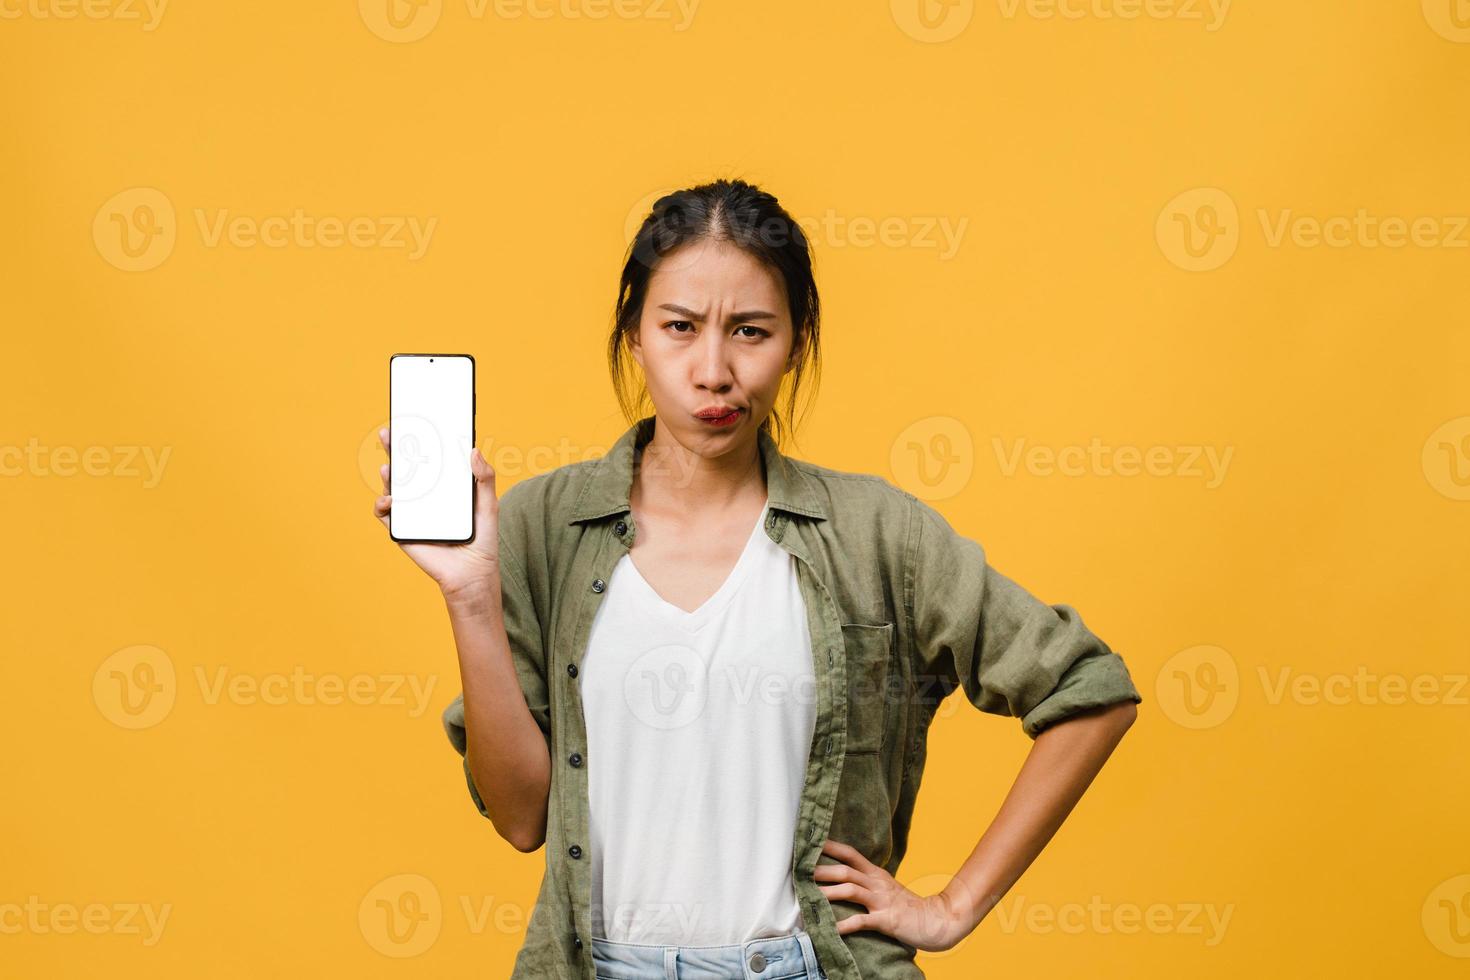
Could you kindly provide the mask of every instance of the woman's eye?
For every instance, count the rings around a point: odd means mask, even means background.
[[[749,330],[754,332],[745,336],[753,338],[767,335],[766,331],[757,327],[749,325],[743,325],[737,328],[739,330]]]
[[[671,321],[665,326],[675,327],[682,325],[692,327],[692,324],[687,321]],[[681,333],[686,331],[676,331]]]

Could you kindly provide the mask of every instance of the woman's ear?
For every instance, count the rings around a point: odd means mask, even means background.
[[[640,335],[640,331],[641,325],[634,325],[625,336],[628,347],[632,356],[641,370],[643,365]]]

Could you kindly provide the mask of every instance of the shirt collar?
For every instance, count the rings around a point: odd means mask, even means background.
[[[655,416],[646,416],[631,425],[605,455],[597,459],[573,509],[572,524],[630,510],[629,502],[635,457],[653,434]],[[806,476],[778,448],[773,437],[764,429],[758,429],[757,438],[764,465],[769,508],[826,520],[829,514]]]

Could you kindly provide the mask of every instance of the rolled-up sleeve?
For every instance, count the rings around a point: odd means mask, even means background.
[[[503,615],[514,667],[527,706],[550,746],[551,736],[551,716],[546,675],[546,663],[541,626],[526,580],[524,569],[512,546],[508,545],[505,533],[505,498],[502,498],[500,552]],[[471,798],[482,816],[490,817],[469,771],[463,697],[462,693],[442,712],[442,721],[450,742],[463,759],[462,767]]]
[[[957,533],[937,510],[913,497],[906,550],[914,652],[920,679],[938,679],[945,694],[958,685],[980,711],[1020,718],[1024,732],[1034,740],[1044,729],[1078,712],[1125,701],[1142,702],[1123,659],[1087,627],[1072,606],[1047,604],[989,565],[982,545]]]

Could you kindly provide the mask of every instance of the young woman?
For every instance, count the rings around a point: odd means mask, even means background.
[[[806,236],[774,197],[744,182],[720,180],[661,197],[651,208],[626,256],[608,351],[615,389],[631,425],[606,455],[536,475],[497,495],[494,471],[476,450],[471,461],[477,484],[476,539],[467,545],[409,544],[400,546],[443,590],[458,650],[464,692],[443,713],[476,807],[517,850],[546,847],[546,874],[512,978],[834,978],[919,978],[915,950],[947,950],[972,931],[1046,845],[1133,721],[1139,696],[1121,659],[1066,605],[1046,605],[989,566],[980,544],[956,533],[936,510],[882,478],[799,462],[777,449],[803,380],[818,361],[819,304]],[[917,895],[896,881],[924,764],[927,730],[941,701],[958,686],[979,710],[1018,718],[1034,745],[1001,809],[950,883],[939,894]],[[631,359],[642,379],[637,399],[627,395]],[[381,496],[374,512],[386,524],[392,500]]]

